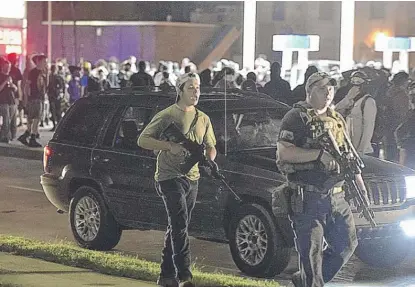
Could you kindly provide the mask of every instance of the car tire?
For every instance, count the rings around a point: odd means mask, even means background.
[[[78,245],[84,248],[96,250],[110,250],[116,246],[121,238],[122,230],[107,207],[102,197],[95,188],[87,186],[81,186],[75,193],[70,203],[69,214],[71,230]],[[86,207],[90,210],[85,211]]]
[[[404,241],[400,240],[380,239],[373,239],[371,240],[364,240],[360,241],[356,249],[355,254],[361,261],[369,265],[369,266],[385,268],[395,267],[404,261],[410,252],[407,250],[412,250],[413,241],[406,239]]]
[[[282,236],[268,210],[259,204],[246,204],[242,206],[231,220],[229,227],[229,243],[231,254],[236,265],[241,271],[250,276],[262,278],[271,278],[280,273],[286,268],[289,263],[291,255],[291,248],[286,246]],[[256,253],[255,258],[249,258],[247,249],[254,249],[250,254]],[[258,249],[258,242],[261,241],[262,253]]]

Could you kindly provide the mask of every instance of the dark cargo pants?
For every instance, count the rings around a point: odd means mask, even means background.
[[[302,213],[293,213],[290,218],[295,234],[295,243],[299,256],[299,264],[303,287],[322,287],[326,283],[333,279],[338,272],[347,262],[353,254],[357,244],[357,237],[352,213],[349,205],[344,198],[344,191],[337,194],[322,194],[311,192],[304,192],[304,204]],[[324,246],[324,240],[328,245]]]
[[[164,202],[168,218],[168,225],[165,237],[165,243],[162,251],[161,268],[160,277],[165,279],[176,278],[182,281],[187,280],[192,278],[192,274],[190,269],[191,259],[188,232],[188,227],[191,217],[191,213],[195,205],[198,189],[198,181],[192,181],[184,177],[157,182],[156,187],[158,192],[162,197]]]

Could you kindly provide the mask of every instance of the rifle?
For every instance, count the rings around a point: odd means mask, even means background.
[[[169,141],[182,145],[190,154],[190,156],[187,156],[185,162],[179,165],[180,170],[183,174],[187,174],[195,164],[199,163],[203,166],[205,166],[209,168],[211,172],[210,174],[213,178],[218,179],[229,189],[234,196],[237,201],[240,202],[242,201],[236,193],[229,185],[226,181],[224,176],[219,170],[219,169],[215,163],[207,159],[205,155],[205,145],[194,142],[185,137],[175,123],[171,123],[162,133]]]
[[[319,143],[334,159],[340,165],[340,176],[345,180],[349,187],[348,191],[359,213],[359,217],[364,217],[369,222],[372,227],[376,227],[376,223],[374,219],[374,214],[370,207],[365,195],[356,182],[355,177],[356,175],[361,173],[361,171],[364,167],[364,164],[360,157],[354,148],[348,135],[343,131],[344,136],[350,149],[349,151],[341,151],[331,131],[329,130],[319,137]]]

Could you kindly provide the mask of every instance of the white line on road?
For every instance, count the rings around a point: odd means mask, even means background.
[[[38,189],[26,188],[27,187],[14,186],[8,185],[7,187],[15,189],[25,190],[29,191],[33,191],[43,193],[43,190]]]

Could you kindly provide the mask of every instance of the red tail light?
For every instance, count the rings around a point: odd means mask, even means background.
[[[44,172],[48,173],[49,171],[50,173],[50,168],[48,167],[50,158],[52,156],[53,152],[53,151],[49,146],[45,146],[44,151],[43,163],[44,167]]]

